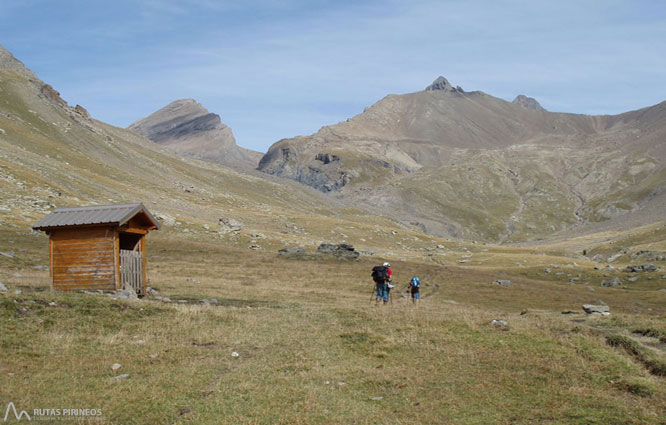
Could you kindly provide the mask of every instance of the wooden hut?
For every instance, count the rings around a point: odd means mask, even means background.
[[[32,229],[46,232],[49,236],[50,272],[52,288],[65,291],[82,290],[109,290],[124,289],[133,290],[140,295],[145,294],[146,286],[146,236],[150,230],[158,230],[160,227],[157,221],[141,203],[132,204],[60,208],[56,209],[39,221]]]

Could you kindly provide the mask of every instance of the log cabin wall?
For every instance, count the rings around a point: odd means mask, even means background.
[[[117,252],[115,248],[117,242],[116,231],[108,227],[94,227],[90,228],[67,230],[55,230],[51,232],[50,241],[53,288],[66,291],[86,289],[87,290],[114,290],[117,286],[117,273],[116,260]]]

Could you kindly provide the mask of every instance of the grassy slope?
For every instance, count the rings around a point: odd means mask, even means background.
[[[634,338],[633,329],[651,329],[665,336],[666,296],[639,283],[632,290],[566,283],[566,276],[539,277],[529,272],[545,261],[568,273],[572,259],[539,251],[450,244],[438,255],[393,264],[399,286],[390,307],[371,306],[368,271],[375,261],[289,260],[271,254],[230,248],[215,242],[173,241],[180,234],[168,230],[160,237],[149,237],[149,281],[165,295],[178,299],[218,298],[219,306],[148,301],[128,302],[80,294],[49,293],[47,272],[34,270],[21,259],[7,259],[0,270],[2,280],[13,289],[21,286],[23,294],[0,294],[1,327],[0,400],[12,399],[22,408],[68,406],[102,408],[108,423],[463,423],[658,424],[666,411],[664,378],[651,375],[642,364],[622,350],[605,344],[604,336],[618,334]],[[590,319],[581,315],[560,315],[561,310],[579,310],[580,304],[603,299],[613,310],[611,318]],[[24,236],[14,243],[24,249],[22,257],[45,261],[45,237]],[[424,301],[416,308],[399,292],[412,273],[422,276]],[[655,360],[664,363],[664,344],[646,336],[646,349]],[[431,261],[467,256],[477,262],[442,266]],[[508,288],[489,284],[495,278],[510,278],[515,284]],[[492,319],[508,320],[508,330],[490,325]],[[580,264],[587,274],[595,274],[590,264]],[[112,379],[121,372],[131,375],[125,380]],[[123,365],[116,373],[110,369],[113,362]]]

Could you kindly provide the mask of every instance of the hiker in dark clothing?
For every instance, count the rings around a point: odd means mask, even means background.
[[[376,290],[377,294],[376,299],[376,304],[378,304],[383,300],[386,305],[389,300],[389,285],[390,273],[392,274],[389,263],[385,263],[381,266],[377,266],[373,267],[372,274],[372,278],[376,285]]]

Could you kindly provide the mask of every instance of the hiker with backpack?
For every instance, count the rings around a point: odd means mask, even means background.
[[[389,300],[390,291],[390,287],[394,286],[390,284],[392,276],[392,271],[388,262],[386,262],[381,266],[377,266],[373,267],[372,272],[372,278],[376,285],[376,304],[378,304],[383,300],[383,304],[388,304]]]
[[[413,303],[416,304],[416,302],[420,300],[420,278],[417,276],[413,276],[409,282],[409,286],[411,290],[411,298]]]

